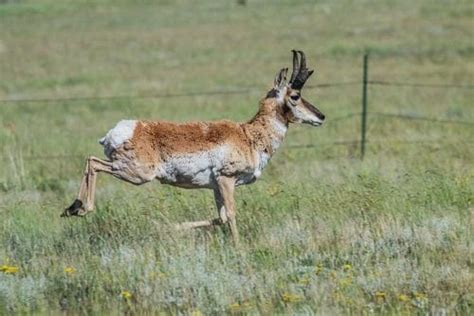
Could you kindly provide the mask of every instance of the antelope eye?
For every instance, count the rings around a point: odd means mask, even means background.
[[[293,95],[289,97],[291,98],[291,99],[295,101],[299,99],[301,97],[298,95]]]

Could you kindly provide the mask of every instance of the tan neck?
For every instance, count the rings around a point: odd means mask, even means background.
[[[251,143],[258,152],[264,151],[270,155],[273,155],[276,150],[282,143],[288,129],[289,122],[286,114],[281,107],[277,104],[275,99],[265,99],[260,102],[260,108],[256,115],[249,121],[243,124]]]

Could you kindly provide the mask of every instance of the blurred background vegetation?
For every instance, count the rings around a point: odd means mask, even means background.
[[[474,62],[474,6],[471,1],[346,0],[336,1],[235,1],[103,1],[1,0],[0,5],[0,247],[0,306],[3,312],[77,311],[101,313],[105,310],[145,312],[161,310],[170,313],[333,313],[370,312],[403,313],[450,312],[470,313],[473,302],[473,210]],[[237,190],[239,224],[244,241],[239,251],[230,246],[225,231],[197,231],[183,235],[170,232],[168,223],[214,216],[211,192],[181,190],[153,183],[137,188],[102,175],[98,178],[97,211],[83,219],[62,220],[58,215],[77,193],[84,160],[90,154],[103,155],[96,140],[122,118],[164,119],[178,121],[227,119],[246,121],[257,111],[258,100],[266,93],[278,69],[291,66],[291,48],[304,50],[315,72],[303,94],[329,117],[323,127],[292,126],[285,143],[256,184]],[[409,85],[369,85],[368,147],[364,161],[359,161],[361,95],[362,55],[369,51],[369,79]],[[459,124],[376,116],[376,112],[465,123]],[[465,87],[443,87],[435,85],[456,85]],[[330,85],[326,83],[353,83],[345,85]]]

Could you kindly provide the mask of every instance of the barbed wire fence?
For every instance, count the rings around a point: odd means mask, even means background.
[[[370,80],[368,71],[369,53],[363,55],[363,74],[362,81],[331,82],[305,86],[305,89],[326,88],[345,86],[362,86],[362,96],[361,100],[362,107],[361,112],[356,112],[329,119],[327,123],[337,122],[356,117],[360,117],[361,126],[360,130],[361,134],[359,139],[337,141],[324,143],[289,145],[285,148],[292,149],[299,149],[319,147],[319,146],[346,145],[359,146],[360,154],[360,158],[364,159],[366,144],[383,144],[388,143],[407,144],[440,143],[456,143],[469,144],[474,143],[474,140],[470,141],[463,141],[447,139],[399,140],[367,140],[367,120],[369,116],[374,116],[404,120],[423,121],[435,124],[452,124],[469,127],[474,127],[474,121],[443,119],[439,119],[425,116],[395,113],[377,112],[372,112],[368,110],[368,86],[392,86],[420,88],[451,89],[467,89],[474,90],[474,85],[470,84],[422,83],[412,82],[412,83],[392,81],[374,80]],[[144,95],[122,95],[100,96],[90,96],[55,98],[46,98],[0,99],[0,105],[5,106],[21,103],[44,103],[55,104],[85,101],[151,99],[206,96],[220,96],[246,94],[262,91],[255,87],[244,88],[229,90],[195,91],[190,92],[162,93]],[[47,160],[77,158],[85,158],[85,155],[75,154],[61,155],[44,155],[22,156],[22,160]],[[3,159],[12,158],[3,156]]]

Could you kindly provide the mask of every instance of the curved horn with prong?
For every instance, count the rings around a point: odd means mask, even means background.
[[[292,74],[289,82],[290,84],[293,82],[297,75],[299,71],[299,64],[298,55],[296,51],[297,50],[292,50],[293,56],[293,65]]]
[[[312,74],[315,70],[309,70],[306,66],[306,58],[304,52],[300,51],[292,50],[293,54],[293,72],[289,84],[291,88],[297,90],[301,90],[307,80]],[[298,59],[298,53],[301,56]]]

